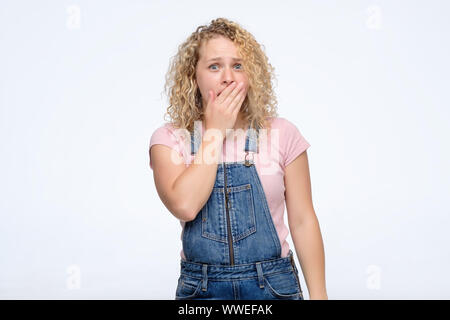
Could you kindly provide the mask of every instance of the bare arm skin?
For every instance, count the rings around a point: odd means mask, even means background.
[[[178,153],[163,145],[153,145],[149,153],[154,163],[153,167],[155,184],[159,195],[164,204],[174,216],[183,221],[193,221],[198,213],[208,200],[213,188],[217,172],[218,161],[222,152],[223,142],[226,136],[226,130],[234,126],[238,113],[246,95],[246,90],[243,85],[232,82],[224,89],[218,98],[210,89],[205,112],[205,131],[198,151],[192,163],[187,168]]]
[[[318,220],[315,213],[312,202],[310,176],[307,153],[306,150],[287,166],[285,170],[285,183],[286,189],[285,193],[289,227],[296,251],[307,286],[309,291],[310,299],[328,299],[325,280],[325,265],[324,248]]]
[[[164,145],[153,145],[150,151],[152,159],[155,185],[159,196],[166,207],[175,217],[182,221],[192,221],[207,201],[210,195],[215,182],[219,157],[223,146],[223,138],[217,134],[212,137],[207,129],[202,139],[199,149],[192,163],[187,168],[180,156],[170,148]],[[172,156],[176,160],[176,164],[172,160]]]

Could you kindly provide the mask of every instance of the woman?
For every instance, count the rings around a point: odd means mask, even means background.
[[[153,133],[150,143],[150,166],[153,170],[157,192],[166,207],[180,221],[182,228],[181,268],[175,299],[291,299],[300,300],[304,299],[293,254],[286,239],[290,229],[311,299],[327,299],[325,285],[323,244],[317,219],[312,205],[309,172],[306,150],[310,145],[291,122],[277,116],[271,81],[273,69],[260,46],[249,32],[236,23],[223,18],[212,20],[210,26],[201,26],[180,46],[167,76],[170,100],[168,111],[172,121],[161,126]],[[288,213],[289,231],[283,221],[285,201]]]

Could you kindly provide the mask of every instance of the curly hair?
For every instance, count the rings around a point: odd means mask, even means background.
[[[218,36],[223,36],[234,42],[242,59],[242,66],[249,79],[249,88],[242,106],[244,118],[253,128],[270,128],[269,117],[277,117],[277,101],[273,92],[272,79],[276,80],[273,68],[264,52],[264,46],[259,44],[252,35],[238,24],[225,18],[218,18],[211,21],[210,26],[200,25],[178,48],[177,54],[172,57],[166,77],[164,88],[166,94],[169,98],[169,105],[164,116],[169,115],[171,124],[176,128],[193,130],[194,122],[198,120],[204,120],[204,112],[202,104],[201,94],[196,81],[196,68],[199,58],[199,52],[201,45],[209,40]]]

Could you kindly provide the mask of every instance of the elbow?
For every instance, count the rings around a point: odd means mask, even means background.
[[[177,207],[176,211],[177,215],[176,213],[177,218],[181,220],[181,221],[188,222],[192,221],[196,218],[197,214],[196,215],[197,212],[187,203],[182,203]]]

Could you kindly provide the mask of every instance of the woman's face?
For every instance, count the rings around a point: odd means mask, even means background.
[[[211,39],[200,47],[199,54],[199,60],[196,67],[196,79],[203,101],[203,106],[206,106],[209,98],[209,90],[212,90],[216,96],[229,85],[232,81],[244,83],[245,92],[248,92],[248,77],[243,69],[241,57],[238,54],[238,50],[232,41],[222,36]]]

